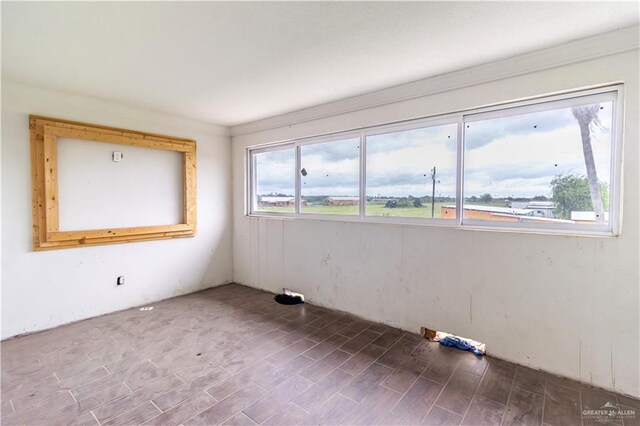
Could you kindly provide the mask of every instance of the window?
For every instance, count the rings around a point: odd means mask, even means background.
[[[383,133],[374,133],[366,135],[366,176],[367,180],[366,193],[366,216],[386,216],[455,219],[456,207],[457,127],[457,123],[429,127],[425,126]]]
[[[359,210],[360,164],[359,166],[360,139],[357,137],[300,146],[301,167],[300,172],[301,178],[301,213],[316,213],[340,215],[359,215]]]
[[[605,94],[513,109],[470,116],[465,119],[464,218],[470,221],[513,222],[537,224],[608,225],[610,196],[613,113],[613,98],[611,94]]]
[[[621,86],[614,86],[451,114],[362,129],[356,132],[303,139],[266,148],[249,148],[251,185],[250,190],[250,214],[283,214],[294,217],[310,216],[374,222],[421,223],[445,226],[496,228],[584,234],[617,234],[619,230],[619,215],[621,168]]]
[[[254,154],[253,159],[253,167],[255,183],[255,194],[253,211],[275,213],[295,213],[295,152],[294,148],[285,148],[280,150],[260,152]]]

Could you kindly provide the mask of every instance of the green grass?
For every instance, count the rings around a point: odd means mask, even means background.
[[[410,217],[432,218],[432,211],[431,204],[425,204],[421,207],[405,207],[387,208],[384,203],[376,202],[367,203],[367,207],[366,211],[368,216]],[[441,207],[444,205],[453,205],[456,203],[447,202],[443,203],[437,202],[434,205],[434,218],[439,218],[441,215]]]
[[[411,218],[417,217],[424,218],[431,218],[431,204],[425,204],[421,207],[406,207],[386,208],[384,202],[378,202],[374,201],[367,203],[366,211],[368,216],[406,217]],[[315,214],[346,215],[359,215],[359,206],[332,206],[316,205],[314,206],[302,206],[302,213]],[[273,212],[294,213],[294,207],[260,207],[258,211],[265,212]],[[442,205],[455,205],[455,202],[435,202],[434,217],[439,219]],[[506,207],[507,203],[503,201],[493,201],[488,203],[475,202],[470,204],[476,205]]]

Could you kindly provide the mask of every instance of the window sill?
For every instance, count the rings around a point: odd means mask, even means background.
[[[401,218],[397,217],[391,218],[371,216],[362,217],[358,216],[309,214],[295,214],[285,213],[279,214],[255,212],[243,215],[248,218],[257,218],[277,220],[312,220],[333,222],[387,225],[404,227],[408,226],[449,229],[455,230],[481,232],[493,232],[506,233],[577,237],[616,238],[620,237],[620,233],[592,229],[578,230],[555,229],[536,227],[511,227],[490,225],[468,224],[462,224],[454,220],[411,218]]]

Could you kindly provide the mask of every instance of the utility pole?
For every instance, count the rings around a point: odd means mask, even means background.
[[[435,165],[431,171],[432,185],[432,200],[431,205],[432,203],[432,218],[434,218],[435,204],[435,195],[436,175],[436,168]]]

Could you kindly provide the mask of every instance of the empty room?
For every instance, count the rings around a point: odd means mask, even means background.
[[[1,206],[0,425],[599,425],[640,426],[640,2],[399,1],[59,2],[1,1]]]

